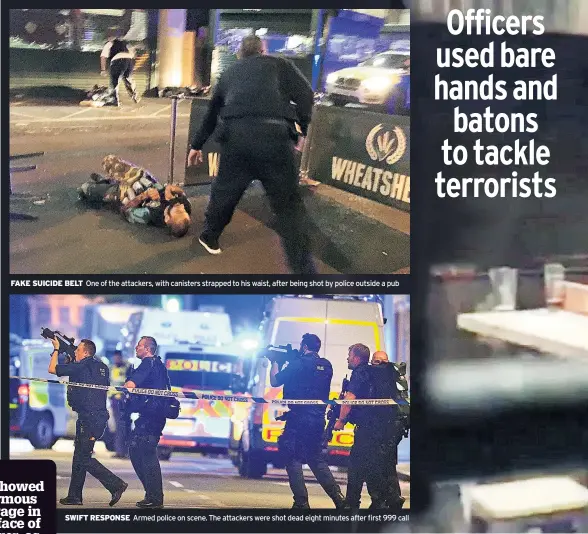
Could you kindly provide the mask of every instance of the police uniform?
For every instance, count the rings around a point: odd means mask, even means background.
[[[140,413],[136,421],[131,436],[129,451],[130,457],[133,467],[145,490],[145,500],[139,502],[150,503],[154,506],[163,506],[163,491],[161,470],[157,454],[157,446],[166,422],[165,412],[162,406],[163,398],[154,396],[136,395],[131,395],[132,406],[130,411]],[[143,358],[140,365],[132,373],[130,377],[137,387],[151,389],[167,389],[168,380],[166,368],[160,358],[156,356]]]
[[[278,228],[291,270],[297,274],[315,274],[307,228],[307,218],[298,187],[298,170],[295,163],[294,147],[297,139],[295,121],[305,136],[310,120],[313,103],[312,88],[302,74],[288,59],[261,55],[242,58],[223,73],[217,83],[201,127],[190,143],[192,149],[201,150],[206,141],[213,133],[220,117],[222,124],[217,136],[222,148],[218,175],[213,182],[202,235],[204,240],[217,241],[226,225],[230,222],[237,204],[252,180],[259,180],[263,185],[277,219]],[[290,103],[296,103],[296,110]]]
[[[116,391],[108,392],[112,409],[115,420],[115,449],[117,457],[124,457],[128,456],[128,445],[127,440],[130,424],[130,420],[128,416],[125,412],[123,393]],[[120,365],[112,364],[110,371],[110,381],[113,386],[123,386],[126,381],[129,367],[126,363]]]
[[[404,500],[401,496],[396,469],[398,437],[402,435],[397,406],[364,407],[354,406],[351,411],[350,422],[355,423],[354,443],[350,453],[346,501],[352,509],[358,509],[360,505],[362,488],[365,481],[372,501],[370,508],[401,508]],[[365,362],[352,371],[348,390],[358,399],[375,398],[397,398],[396,377],[396,372],[385,365],[370,366]]]
[[[287,415],[285,428],[279,439],[279,449],[285,460],[290,486],[294,496],[294,508],[308,508],[308,494],[301,465],[308,464],[317,480],[338,508],[342,508],[344,504],[343,496],[330,470],[322,452],[322,442],[325,425],[325,405],[291,405]],[[284,385],[283,397],[289,399],[328,399],[333,372],[331,363],[315,353],[308,353],[293,360],[275,376],[278,385]]]
[[[114,495],[126,485],[123,480],[115,475],[92,456],[95,442],[103,435],[109,416],[106,406],[106,391],[102,390],[72,386],[67,387],[67,400],[73,411],[77,412],[76,432],[72,465],[72,471],[67,500],[82,502],[82,493],[87,471],[96,478]],[[56,376],[68,376],[71,382],[109,386],[109,371],[106,365],[94,357],[87,357],[76,363],[56,364]]]

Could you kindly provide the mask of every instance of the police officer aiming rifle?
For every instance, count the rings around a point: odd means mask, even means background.
[[[92,456],[95,443],[104,434],[109,416],[106,406],[107,391],[76,386],[67,386],[67,399],[70,406],[77,415],[71,478],[67,497],[60,499],[61,505],[83,505],[82,495],[86,472],[92,473],[111,494],[110,506],[115,506],[129,485],[115,475]],[[76,348],[73,339],[45,328],[40,335],[51,340],[54,348],[48,369],[49,373],[59,376],[68,376],[72,382],[105,386],[109,386],[109,371],[107,366],[95,357],[96,347],[92,340],[82,339]],[[65,363],[58,363],[60,354],[66,354]]]
[[[290,409],[286,414],[286,423],[284,431],[278,441],[280,451],[283,455],[294,500],[293,508],[309,508],[308,494],[304,479],[302,465],[308,464],[315,477],[337,508],[344,508],[344,497],[329,468],[322,452],[322,445],[325,422],[325,405],[290,405]],[[302,338],[299,351],[291,350],[285,356],[283,351],[274,352],[267,350],[265,355],[271,361],[270,382],[272,387],[284,386],[283,395],[284,399],[327,400],[329,396],[333,371],[331,363],[318,355],[322,342],[316,335],[307,333]]]

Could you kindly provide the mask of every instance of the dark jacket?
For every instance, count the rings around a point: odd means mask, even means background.
[[[223,120],[250,117],[255,117],[287,120],[291,122],[297,122],[305,136],[311,118],[313,102],[313,91],[305,77],[293,63],[287,59],[262,55],[242,59],[227,69],[218,80],[201,127],[192,140],[191,147],[199,150],[214,131],[219,117]]]
[[[331,363],[315,353],[307,353],[296,358],[289,362],[287,366],[278,373],[275,378],[278,384],[284,386],[283,395],[285,399],[327,400],[329,397],[333,371]],[[317,418],[323,422],[326,409],[326,405],[289,405],[290,413],[294,415]]]
[[[153,389],[167,389],[168,379],[167,370],[161,359],[157,356],[153,357],[143,358],[139,366],[130,373],[130,378],[138,388]],[[135,394],[131,396],[131,402],[130,411],[152,418],[165,420],[165,416],[163,404],[166,400],[161,397]]]
[[[60,377],[64,376],[68,376],[70,381],[74,382],[105,386],[110,386],[109,367],[95,357],[87,357],[79,362],[75,362],[64,364],[57,364],[56,369],[56,375]],[[106,413],[106,405],[107,391],[105,390],[86,388],[75,386],[69,386],[67,389],[67,399],[73,411],[78,412],[81,416],[88,414]]]

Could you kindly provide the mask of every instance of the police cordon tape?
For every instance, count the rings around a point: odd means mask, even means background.
[[[197,393],[193,391],[174,391],[158,389],[134,388],[130,389],[119,386],[106,386],[29,377],[23,377],[11,376],[8,378],[48,383],[60,384],[66,386],[70,386],[144,395],[214,401],[224,401],[246,403],[288,405],[367,405],[383,406],[394,405],[408,405],[411,403],[404,399],[392,400],[394,399],[362,399],[346,400],[342,399],[322,400],[280,399],[273,399],[267,400],[261,397],[230,395],[218,395],[201,393]]]

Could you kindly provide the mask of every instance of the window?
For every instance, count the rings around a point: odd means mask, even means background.
[[[38,307],[37,312],[37,320],[42,326],[46,326],[51,324],[51,309],[47,306],[43,305]]]
[[[70,323],[70,308],[68,307],[63,306],[59,308],[59,324],[62,325],[69,325]]]

